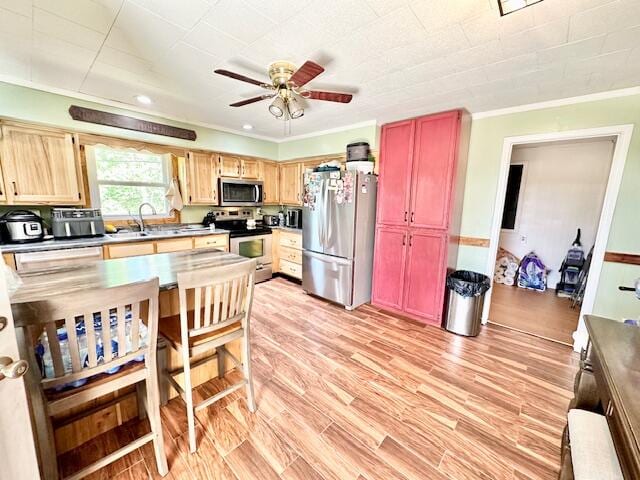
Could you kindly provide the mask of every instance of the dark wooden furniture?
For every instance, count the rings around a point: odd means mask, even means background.
[[[640,479],[640,328],[604,318],[593,316],[586,316],[586,324],[590,338],[587,350],[587,360],[593,370],[600,406],[606,416],[625,479]]]

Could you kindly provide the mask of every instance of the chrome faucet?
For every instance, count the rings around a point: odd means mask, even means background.
[[[144,219],[142,213],[142,208],[146,205],[150,207],[151,207],[153,216],[154,215],[158,214],[157,213],[154,206],[148,202],[144,202],[139,206],[138,213],[139,220],[137,220],[140,230],[141,234],[145,232],[145,228]]]

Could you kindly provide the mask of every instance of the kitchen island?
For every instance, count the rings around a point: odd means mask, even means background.
[[[21,311],[28,303],[43,301],[56,297],[64,296],[72,302],[75,294],[89,289],[114,287],[157,277],[160,283],[159,310],[160,324],[165,318],[179,316],[179,302],[177,284],[178,273],[199,269],[210,268],[214,278],[216,268],[252,261],[244,257],[214,249],[197,250],[94,261],[82,266],[52,268],[20,274],[22,284],[10,297],[14,317],[19,316]],[[54,419],[57,453],[62,454],[97,436],[138,416],[137,396],[134,388],[120,390],[116,397],[104,397],[87,404],[86,412],[88,416],[80,416],[78,411],[70,411]],[[160,339],[158,343],[160,369],[174,370],[182,366],[181,356]],[[194,387],[218,376],[217,360],[213,359],[192,368],[192,380]],[[237,358],[241,358],[240,345],[238,340],[229,344],[228,348]],[[161,393],[163,398],[173,398],[178,394],[164,382],[167,390]],[[231,361],[225,358],[225,372],[233,368]],[[189,298],[189,308],[193,309],[193,299]],[[175,378],[182,385],[182,376]],[[203,356],[212,354],[208,351]]]

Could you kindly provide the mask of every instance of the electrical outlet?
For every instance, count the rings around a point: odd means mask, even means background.
[[[522,244],[526,244],[527,243],[527,239],[526,235],[520,235],[520,241]]]

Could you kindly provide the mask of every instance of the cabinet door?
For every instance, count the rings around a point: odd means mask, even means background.
[[[422,231],[410,230],[409,235],[409,244],[405,278],[404,303],[404,310],[408,313],[422,317],[429,323],[440,325],[443,307],[446,270],[445,258],[447,235],[437,231]]]
[[[292,163],[290,164],[285,164],[280,166],[280,203],[287,205],[301,205],[301,189],[302,185],[301,163]]]
[[[241,161],[241,177],[248,179],[258,179],[260,176],[259,162],[257,160],[243,159]]]
[[[412,163],[414,132],[415,125],[413,121],[405,121],[383,126],[382,133],[379,170],[380,169],[377,206],[377,223],[389,225],[407,225],[410,195],[411,167]]]
[[[459,124],[459,112],[455,111],[421,118],[416,121],[415,145],[412,176],[412,190],[410,222],[412,226],[421,228],[448,229],[451,193],[456,160]]]
[[[146,255],[150,255],[155,253],[155,246],[154,242],[137,242],[135,243],[127,243],[108,245],[105,246],[104,257],[110,259],[124,258],[128,257]]]
[[[156,253],[165,253],[182,251],[193,250],[193,240],[190,236],[189,238],[171,239],[167,240],[163,240],[156,242]]]
[[[9,126],[4,126],[2,130],[3,136],[3,166],[9,203],[20,204],[39,204],[76,205],[82,203],[82,177],[72,134],[68,133]]]
[[[276,163],[263,162],[262,167],[263,189],[263,204],[279,204],[279,191],[278,168]]]
[[[0,168],[0,203],[5,203],[7,200],[6,189],[6,185],[4,179],[3,173],[2,172],[2,168]]]
[[[199,204],[212,205],[217,204],[218,199],[217,194],[217,186],[216,163],[215,156],[209,153],[193,152],[188,152],[187,187],[187,194],[188,198],[184,200],[190,204]]]
[[[372,297],[373,303],[380,306],[385,306],[401,310],[403,303],[404,276],[407,245],[407,230],[398,228],[381,226],[376,229]]]
[[[219,160],[219,175],[223,177],[227,177],[238,178],[241,176],[241,159],[238,157],[226,155],[220,155]]]

